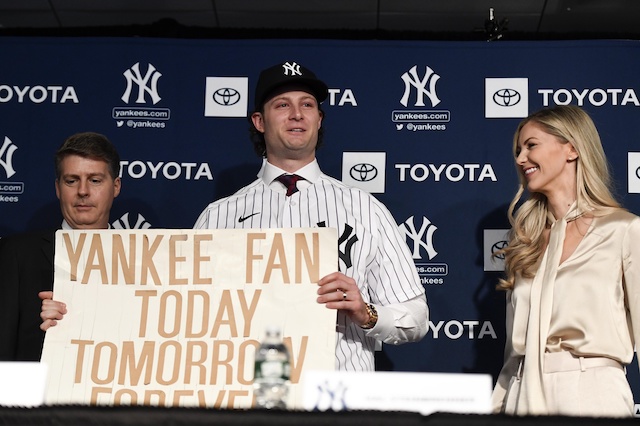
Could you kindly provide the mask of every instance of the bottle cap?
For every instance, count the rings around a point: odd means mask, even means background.
[[[281,327],[277,325],[273,324],[268,324],[265,331],[266,333],[266,335],[280,335],[281,333]]]

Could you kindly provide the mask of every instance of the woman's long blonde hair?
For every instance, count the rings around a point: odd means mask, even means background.
[[[612,194],[612,183],[607,161],[597,129],[588,114],[579,107],[567,105],[544,109],[531,114],[520,123],[513,137],[513,158],[517,158],[519,136],[522,129],[528,122],[534,122],[541,126],[545,132],[558,138],[561,143],[571,143],[578,154],[577,161],[577,208],[581,211],[589,210],[596,214],[603,214],[611,208],[621,207]],[[503,289],[513,289],[517,274],[527,278],[533,277],[543,253],[545,245],[543,234],[544,228],[549,227],[547,197],[540,193],[531,193],[529,197],[516,211],[516,207],[525,191],[526,181],[520,167],[516,163],[520,184],[508,210],[508,216],[511,226],[507,246],[502,252],[505,257],[505,278],[501,279],[498,288]]]

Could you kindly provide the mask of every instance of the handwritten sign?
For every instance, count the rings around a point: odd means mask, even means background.
[[[65,404],[192,406],[226,408],[246,408],[252,405],[253,359],[266,327],[271,324],[280,326],[291,355],[291,407],[300,407],[302,403],[301,374],[307,370],[334,370],[336,312],[317,303],[317,280],[337,269],[337,232],[332,228],[304,229],[226,230],[144,230],[60,231],[56,232],[54,298],[67,304],[68,314],[46,333],[42,359],[49,367],[46,404]]]

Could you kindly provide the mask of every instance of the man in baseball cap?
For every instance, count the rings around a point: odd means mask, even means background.
[[[348,242],[341,247],[339,270],[318,280],[317,302],[337,311],[336,338],[336,370],[374,371],[374,350],[377,339],[391,345],[420,340],[427,333],[428,309],[424,289],[420,281],[410,252],[395,220],[385,206],[367,192],[346,185],[321,172],[314,153],[321,142],[324,113],[320,106],[328,94],[328,86],[311,71],[296,62],[288,61],[265,69],[260,73],[255,92],[255,110],[250,117],[252,139],[256,153],[265,160],[256,180],[229,197],[211,203],[200,215],[194,228],[282,228],[323,226],[335,228]]]
[[[253,143],[255,152],[261,157],[267,157],[267,148],[265,140],[265,132],[260,130],[256,126],[256,118],[261,123],[265,113],[264,109],[265,103],[279,94],[298,91],[313,95],[320,117],[320,122],[325,116],[320,104],[328,97],[328,86],[310,70],[294,61],[287,61],[262,70],[259,76],[254,95],[254,112],[249,116],[250,130],[250,137]],[[315,135],[309,135],[316,140],[311,141],[314,145],[313,153],[322,145],[324,132],[319,121],[319,127]]]
[[[326,98],[328,94],[328,90],[327,86],[323,81],[319,80],[313,72],[305,67],[295,62],[285,62],[265,69],[260,74],[256,88],[254,98],[256,111],[260,109],[269,95],[274,91],[282,86],[295,84],[301,87],[306,87],[309,92],[313,94],[319,103],[323,102]]]

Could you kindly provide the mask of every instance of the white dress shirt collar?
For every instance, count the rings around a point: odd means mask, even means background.
[[[273,189],[280,189],[284,190],[284,186],[274,179],[283,174],[289,173],[273,165],[265,160],[258,176],[261,177],[265,184]],[[322,173],[316,159],[315,160],[296,171],[294,173],[304,178],[306,180],[298,182],[298,188],[302,189],[309,186],[317,181]]]
[[[62,230],[73,230],[73,229],[64,218],[61,227]],[[108,229],[111,229],[111,224],[108,224]]]

